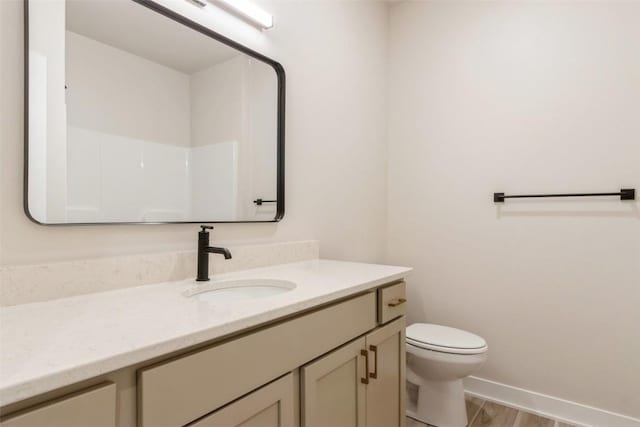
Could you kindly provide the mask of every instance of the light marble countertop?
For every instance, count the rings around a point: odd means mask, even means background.
[[[315,259],[308,261],[279,265],[212,276],[212,282],[197,282],[190,280],[149,285],[8,307],[0,308],[0,406],[4,406],[30,397],[233,333],[384,284],[404,277],[412,269],[403,267]],[[298,284],[295,289],[278,295],[217,305],[199,301],[185,296],[197,286],[209,286],[216,281],[257,278],[287,280]]]

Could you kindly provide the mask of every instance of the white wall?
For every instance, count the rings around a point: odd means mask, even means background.
[[[238,56],[194,73],[190,77],[190,101],[192,146],[201,146],[232,141],[240,142],[243,138],[244,124],[244,71],[243,63],[244,57]]]
[[[47,63],[46,56],[38,52],[34,51],[29,53],[29,61],[31,72],[31,86],[28,94],[30,106],[29,139],[30,161],[32,165],[29,172],[29,180],[31,187],[28,197],[28,203],[31,215],[35,218],[47,218],[47,127]]]
[[[103,133],[180,146],[189,146],[191,138],[189,75],[133,54],[70,31],[66,31],[67,105],[67,123],[71,126],[98,131]]]
[[[191,219],[191,147],[174,145],[68,126],[67,167],[67,220],[71,222],[89,222],[166,221],[187,220]],[[61,218],[49,217],[47,222],[60,222]]]
[[[375,2],[261,2],[264,8],[276,16],[276,28],[261,32],[211,6],[204,11],[182,0],[163,1],[237,40],[279,60],[287,70],[286,162],[287,179],[285,220],[277,224],[219,224],[214,232],[213,240],[220,244],[299,239],[320,239],[323,257],[376,261],[382,260],[385,219],[386,120],[385,95],[380,89],[386,83],[386,6]],[[22,212],[22,124],[23,44],[22,1],[5,0],[0,2],[0,55],[2,59],[0,82],[0,107],[1,111],[0,140],[2,155],[0,167],[0,265],[9,265],[142,252],[188,249],[196,247],[197,229],[194,225],[45,227],[31,223]]]
[[[238,151],[239,141],[227,141],[213,144],[192,147],[191,152],[191,176],[190,187],[194,196],[191,201],[192,215],[194,221],[202,220],[208,218],[214,218],[231,221],[237,218],[238,172]]]
[[[188,164],[191,136],[190,76],[170,68],[73,32],[66,31],[66,65],[68,137],[66,170],[67,198],[66,220],[78,222],[109,222],[185,220],[190,219],[190,175]],[[49,214],[43,222],[65,222],[65,218]]]
[[[43,30],[33,33],[30,39],[31,52],[30,56],[34,69],[34,78],[38,80],[33,86],[29,96],[34,101],[44,102],[44,106],[34,104],[31,113],[33,120],[30,130],[34,137],[32,151],[44,148],[37,156],[34,166],[30,171],[30,176],[36,184],[34,190],[40,190],[40,193],[30,194],[29,199],[34,202],[34,211],[31,215],[44,214],[50,217],[64,218],[66,209],[66,142],[65,73],[64,47],[65,43],[64,33],[65,23],[65,4],[61,1],[48,1],[40,3],[31,9],[30,18],[33,25]],[[42,178],[46,179],[46,185],[42,185]],[[43,126],[46,131],[42,133],[42,129],[36,126]],[[46,159],[46,167],[41,163]]]
[[[193,193],[206,196],[193,199],[193,218],[217,218],[223,220],[242,218],[254,220],[269,220],[275,217],[276,204],[265,204],[259,207],[252,202],[257,198],[276,200],[277,182],[277,106],[277,78],[273,67],[243,55],[214,65],[191,75],[191,107],[192,143],[198,154],[194,157],[192,180]],[[212,189],[211,181],[219,184]]]
[[[389,201],[388,262],[415,266],[409,284],[409,320],[440,323],[473,331],[486,338],[490,346],[488,362],[477,376],[636,417],[640,416],[640,216],[637,202],[623,203],[616,199],[512,201],[499,208],[492,201],[492,193],[613,191],[625,186],[640,189],[640,83],[640,2],[504,2],[404,2],[393,5],[390,10]]]
[[[245,170],[242,176],[247,178],[247,184],[241,187],[245,192],[241,200],[241,207],[245,217],[265,219],[274,217],[276,212],[277,204],[265,204],[258,206],[254,204],[253,200],[260,198],[268,200],[277,198],[277,151],[276,147],[277,123],[277,109],[269,100],[277,98],[277,91],[276,76],[272,69],[264,64],[255,60],[246,61],[247,71],[246,76],[247,96],[257,101],[248,103],[247,119],[248,123],[248,140],[254,143],[244,145],[246,151],[240,159],[247,159],[244,163]]]
[[[191,129],[193,153],[191,188],[196,197],[192,198],[192,210],[194,218],[217,218],[221,220],[232,220],[237,218],[237,198],[239,185],[238,166],[238,149],[246,140],[245,112],[246,104],[244,85],[244,56],[238,56],[194,73],[190,77],[191,117]]]

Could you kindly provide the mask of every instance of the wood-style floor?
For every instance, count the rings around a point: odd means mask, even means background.
[[[536,415],[488,401],[472,397],[467,397],[466,403],[469,420],[468,427],[574,427],[568,424]],[[407,427],[424,427],[428,425],[407,417]]]

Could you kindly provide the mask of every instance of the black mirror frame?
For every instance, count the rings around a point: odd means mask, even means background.
[[[140,222],[50,223],[40,222],[31,215],[28,204],[29,148],[29,27],[29,0],[24,0],[24,117],[23,206],[26,216],[34,223],[45,226],[75,226],[98,225],[137,225],[182,224],[225,223],[269,223],[278,222],[283,219],[285,211],[285,95],[286,81],[284,67],[278,62],[216,32],[150,0],[130,0],[216,40],[230,47],[271,66],[277,74],[277,172],[276,213],[273,220],[219,221],[166,221]]]

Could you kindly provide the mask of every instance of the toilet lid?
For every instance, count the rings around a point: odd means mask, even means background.
[[[474,354],[481,353],[487,350],[487,343],[482,337],[459,329],[433,324],[418,323],[410,325],[406,329],[406,339],[408,343],[421,348],[448,353],[467,354]]]

